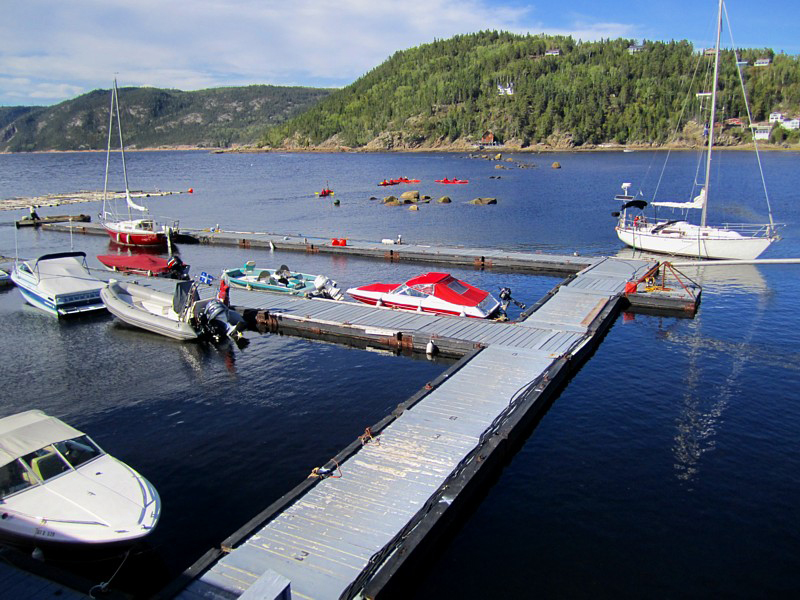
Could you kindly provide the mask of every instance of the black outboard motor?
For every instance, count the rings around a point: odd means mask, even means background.
[[[176,255],[172,255],[167,264],[169,271],[169,277],[180,280],[189,280],[189,265],[187,265]]]
[[[515,300],[512,296],[511,289],[507,287],[500,288],[499,297],[501,303],[500,308],[503,313],[505,313],[512,302],[523,311],[526,307],[526,305],[522,303]]]
[[[219,343],[227,337],[236,340],[242,336],[241,330],[245,327],[245,320],[235,311],[234,311],[218,300],[214,299],[208,302],[198,317],[198,324],[201,330],[201,334],[211,338],[215,342]]]

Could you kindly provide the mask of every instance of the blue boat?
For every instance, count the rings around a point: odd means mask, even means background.
[[[281,265],[279,269],[259,269],[255,267],[254,261],[248,261],[243,268],[230,269],[223,271],[223,276],[229,283],[233,287],[312,297],[319,297],[337,300],[343,299],[343,291],[337,287],[337,283],[322,275],[313,275],[290,271],[286,265]]]
[[[11,278],[18,288],[25,300],[31,305],[57,317],[61,317],[106,309],[100,297],[100,290],[107,284],[93,277],[89,270],[84,252],[64,252],[44,255],[33,261],[16,262],[11,274]]]

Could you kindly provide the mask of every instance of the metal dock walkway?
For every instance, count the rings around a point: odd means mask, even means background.
[[[220,548],[209,552],[163,595],[188,600],[203,598],[307,598],[322,599],[373,597],[385,589],[399,569],[436,535],[489,470],[496,466],[520,435],[596,345],[617,314],[626,283],[648,268],[645,262],[602,259],[554,291],[523,322],[512,324],[437,317],[325,302],[295,303],[298,299],[263,295],[263,310],[278,311],[282,318],[329,320],[344,325],[455,338],[479,347],[432,383],[351,444],[321,470],[321,476],[309,478],[229,538]],[[234,293],[232,304],[246,299]],[[243,291],[250,303],[254,293]]]

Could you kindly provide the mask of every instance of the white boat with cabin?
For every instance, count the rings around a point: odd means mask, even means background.
[[[43,549],[46,555],[48,548],[71,549],[75,547],[109,550],[130,545],[153,531],[159,519],[161,507],[160,497],[151,483],[131,467],[104,452],[88,435],[39,410],[30,410],[0,419],[0,540],[19,547]]]
[[[30,304],[48,313],[60,317],[101,310],[105,309],[99,293],[106,283],[95,278],[88,269],[85,252],[63,252],[43,255],[34,261],[19,261],[15,265],[10,276],[25,300]]]

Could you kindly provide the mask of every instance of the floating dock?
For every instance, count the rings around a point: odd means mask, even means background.
[[[463,358],[309,476],[306,480],[209,552],[159,595],[187,600],[202,598],[372,598],[390,589],[425,553],[495,469],[507,458],[566,380],[586,360],[625,303],[625,286],[648,272],[653,265],[644,261],[598,259],[551,292],[517,323],[497,323],[461,318],[418,314],[346,303],[274,295],[232,288],[230,301],[241,309],[262,311],[278,321],[357,329],[362,334],[405,342],[410,336],[412,349],[431,340]]]
[[[617,315],[638,295],[647,295],[651,305],[659,296],[650,284],[657,262],[627,259],[543,255],[511,251],[349,241],[344,245],[327,240],[241,232],[209,232],[209,237],[198,236],[200,243],[370,256],[386,260],[406,260],[568,275],[565,279],[515,322],[499,322],[406,312],[347,302],[307,298],[231,288],[230,304],[265,330],[316,337],[332,337],[400,351],[425,351],[433,341],[434,351],[460,358],[459,362],[355,438],[353,442],[217,547],[211,549],[157,597],[187,600],[223,598],[374,598],[402,584],[489,479],[527,436],[539,415],[597,346]],[[167,292],[174,287],[174,280],[137,278],[139,282]],[[86,226],[70,224],[63,229],[77,231]],[[700,300],[698,288],[693,306]]]

